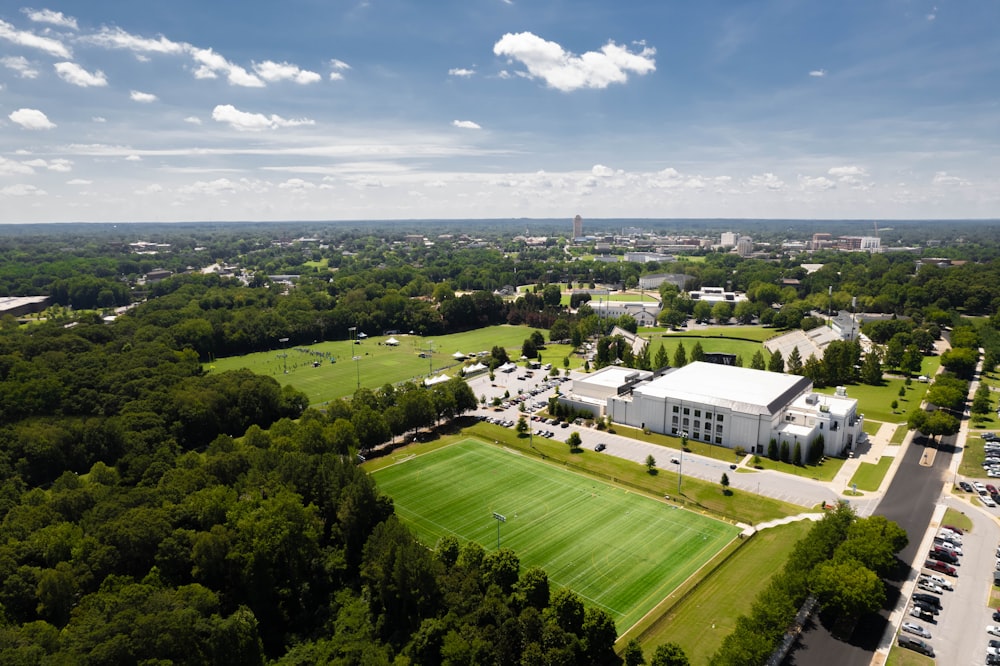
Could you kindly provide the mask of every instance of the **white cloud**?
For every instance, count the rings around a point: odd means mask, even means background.
[[[265,87],[264,82],[259,78],[242,67],[229,61],[210,48],[202,49],[192,47],[190,51],[192,56],[200,66],[194,73],[195,77],[201,79],[209,79],[216,78],[220,74],[224,74],[230,84],[245,87]]]
[[[946,172],[941,171],[936,172],[932,180],[933,185],[938,186],[965,186],[970,185],[968,181],[959,177],[950,175]]]
[[[597,164],[592,167],[591,172],[592,175],[600,177],[609,177],[615,175],[615,170],[602,164]]]
[[[17,72],[21,78],[32,79],[36,78],[39,74],[38,70],[34,68],[26,58],[22,56],[10,56],[8,57],[0,58],[0,64],[8,68]]]
[[[40,189],[33,185],[27,184],[17,184],[4,188],[0,188],[0,195],[5,196],[13,196],[17,197],[30,196],[37,196],[46,195],[45,191]]]
[[[41,110],[25,108],[21,108],[9,114],[8,118],[25,129],[32,130],[51,129],[56,127]]]
[[[829,169],[827,174],[838,178],[853,177],[862,177],[867,175],[867,170],[862,167],[854,165],[846,165],[848,166],[834,167]]]
[[[812,70],[809,72],[809,76],[819,78],[825,77],[827,73],[825,69],[819,69],[815,70]]]
[[[274,114],[267,116],[263,114],[240,111],[233,106],[228,105],[218,105],[213,109],[212,118],[217,121],[227,123],[235,129],[242,131],[259,131],[267,129],[275,129],[281,127],[289,127],[316,124],[313,120],[304,118],[300,119],[286,119]]]
[[[317,185],[299,178],[291,178],[277,185],[279,189],[288,190],[294,192],[301,192],[315,189]]]
[[[142,161],[142,157],[136,154],[131,154],[125,157],[126,162],[127,161],[134,162]]]
[[[134,191],[135,195],[143,195],[154,194],[162,192],[164,188],[159,184],[153,183],[141,188]]]
[[[62,172],[67,172],[71,171],[73,162],[71,160],[63,159],[44,160],[39,158],[25,162],[23,163],[29,166],[39,168],[44,168],[51,171]]]
[[[344,78],[343,73],[352,67],[348,64],[338,59],[332,59],[329,64],[333,71],[330,72],[329,77],[330,81],[341,80]]]
[[[67,181],[67,185],[76,186],[85,186],[90,185],[94,182],[92,180],[82,179],[76,178],[78,179],[72,179]]]
[[[83,40],[108,48],[116,48],[125,49],[140,53],[144,52],[166,54],[180,54],[190,50],[190,45],[171,41],[161,35],[156,39],[143,38],[129,33],[119,28],[108,28],[104,27],[100,32],[83,38]]]
[[[60,62],[53,65],[59,77],[71,84],[81,87],[102,87],[108,84],[107,80],[103,72],[98,70],[91,74],[75,63],[71,62]]]
[[[132,90],[130,93],[130,97],[133,101],[146,104],[154,102],[159,98],[154,94]]]
[[[18,45],[40,50],[56,57],[68,59],[72,57],[69,49],[61,42],[55,39],[40,36],[30,32],[18,30],[11,24],[0,19],[0,38]]]
[[[189,116],[184,118],[184,122],[195,125],[202,125],[202,120],[195,116]]]
[[[9,160],[1,156],[0,157],[0,175],[30,175],[36,173],[30,165],[13,160]]]
[[[264,80],[270,82],[289,80],[299,84],[310,84],[320,81],[322,77],[318,73],[301,69],[297,66],[293,64],[285,62],[279,63],[267,60],[260,63],[254,63],[254,71]]]
[[[472,76],[476,73],[474,69],[458,68],[452,68],[447,72],[451,76],[462,77],[467,78]]]
[[[480,125],[472,121],[466,120],[453,120],[452,125],[457,128],[466,129],[472,129],[476,130],[481,129]]]
[[[494,53],[522,63],[527,69],[527,75],[533,78],[541,78],[550,87],[565,92],[586,88],[604,88],[613,83],[625,83],[630,72],[642,75],[655,71],[655,49],[644,45],[637,54],[610,41],[598,52],[590,51],[578,56],[566,51],[557,43],[545,40],[529,32],[507,33],[494,45]]]
[[[31,21],[47,23],[61,27],[70,28],[74,30],[78,29],[77,20],[73,17],[67,16],[60,12],[47,9],[37,10],[33,10],[29,8],[23,8],[22,11]]]
[[[785,183],[773,173],[768,173],[752,175],[746,182],[753,188],[764,188],[770,190],[781,190],[785,188]]]
[[[824,191],[836,188],[836,183],[824,176],[814,177],[800,175],[798,178],[801,189],[809,191]]]
[[[106,123],[106,118],[105,118],[101,116],[93,116],[91,120],[96,123]]]

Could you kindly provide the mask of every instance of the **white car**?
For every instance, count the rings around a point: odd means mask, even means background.
[[[1000,636],[1000,625],[986,625],[986,632],[991,635]]]
[[[923,574],[921,577],[922,579],[927,580],[940,587],[947,590],[952,590],[953,588],[951,582],[944,578],[943,577],[931,574]]]
[[[928,639],[932,639],[931,633],[921,625],[910,622],[904,622],[902,625],[902,630],[919,636]]]
[[[987,496],[982,496],[980,499],[984,505],[991,508],[995,508],[997,505],[995,501],[991,497]]]
[[[924,590],[937,594],[943,594],[943,589],[939,586],[930,581],[918,581],[918,587]]]
[[[974,481],[972,485],[976,490],[978,492],[985,491],[985,485],[978,481]]]

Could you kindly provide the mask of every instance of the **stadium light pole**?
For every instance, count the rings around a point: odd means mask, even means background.
[[[686,431],[682,431],[681,436],[681,449],[679,461],[678,486],[677,494],[681,497],[681,488],[683,472],[683,457],[684,449],[686,446],[688,436]]]
[[[500,547],[500,524],[506,522],[506,517],[503,515],[493,511],[493,517],[497,522],[497,549],[501,548]]]
[[[288,337],[279,338],[279,342],[286,346],[281,356],[283,357],[284,361],[284,374],[287,374],[287,359],[288,355],[287,350],[287,343],[289,340]]]

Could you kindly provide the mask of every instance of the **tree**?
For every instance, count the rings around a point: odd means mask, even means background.
[[[820,433],[810,442],[807,455],[807,464],[814,465],[819,463],[824,454],[825,443],[825,439],[822,433]]]
[[[882,370],[878,352],[876,349],[872,349],[865,356],[860,372],[860,378],[863,383],[875,386],[881,385],[882,381]]]
[[[766,366],[763,354],[759,348],[754,354],[751,360],[750,367],[757,370],[764,370]]]
[[[645,462],[646,467],[649,474],[656,474],[656,461],[653,455],[649,454],[646,459]]]
[[[730,480],[727,473],[723,472],[720,482],[722,487],[724,496],[730,494],[729,488],[730,484]]]
[[[775,350],[771,355],[767,367],[768,371],[778,373],[783,373],[785,369],[785,363],[780,350]]]
[[[973,415],[980,416],[984,415],[990,412],[992,404],[991,401],[991,392],[988,384],[981,382],[978,386],[973,398],[970,411]]]
[[[690,662],[683,650],[678,644],[672,642],[668,642],[657,647],[650,662],[650,666],[690,666]]]
[[[721,301],[712,306],[712,316],[718,324],[728,324],[733,314],[733,307],[727,302]]]
[[[882,516],[877,515],[866,518],[858,518],[848,528],[846,540],[836,549],[834,559],[848,561],[856,561],[875,572],[879,576],[886,576],[893,570],[897,563],[896,555],[909,543],[907,533],[896,523]]]
[[[812,381],[815,386],[821,387],[826,385],[826,376],[825,369],[821,361],[818,360],[814,354],[811,354],[803,366],[802,375]]]
[[[675,350],[673,358],[673,366],[678,368],[687,365],[687,354],[683,342],[679,342],[677,347]]]
[[[801,375],[803,370],[803,362],[797,346],[792,349],[787,360],[787,373],[794,375]]]
[[[974,371],[978,361],[978,352],[976,349],[964,348],[959,347],[950,349],[941,354],[941,365],[947,370],[961,377],[970,378]]]
[[[802,466],[802,448],[800,442],[796,440],[793,447],[792,458],[792,464],[796,466]]]
[[[661,343],[654,358],[653,365],[653,369],[658,370],[669,366],[669,358],[664,345]]]
[[[790,456],[790,448],[789,444],[786,440],[782,440],[780,444],[780,459],[782,462],[789,463],[791,459]]]
[[[768,444],[767,453],[768,458],[774,461],[779,460],[779,450],[777,442],[775,438],[771,438]]]
[[[571,451],[576,451],[580,449],[582,442],[580,435],[577,431],[573,431],[567,438],[566,442],[569,447]]]
[[[876,573],[854,560],[822,561],[814,570],[812,588],[824,608],[839,616],[847,618],[856,618],[866,613],[876,612],[885,603],[885,585]]]
[[[524,415],[520,415],[518,419],[515,429],[519,436],[523,436],[528,431],[529,427],[526,419]]]
[[[626,645],[623,656],[625,666],[644,666],[646,661],[638,638],[632,638]]]
[[[706,301],[699,300],[694,306],[693,311],[693,316],[697,323],[706,323],[711,319],[712,311],[712,306]]]
[[[537,348],[534,342],[529,338],[523,341],[521,353],[525,358],[532,359],[536,358],[538,353]]]
[[[749,301],[744,300],[737,303],[734,308],[733,315],[739,324],[744,325],[751,325],[756,314],[756,307]]]
[[[700,341],[696,341],[692,348],[690,356],[690,362],[704,361],[705,353],[701,344]]]

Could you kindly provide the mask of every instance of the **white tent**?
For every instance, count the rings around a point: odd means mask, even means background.
[[[513,362],[509,362],[497,368],[500,371],[506,373],[514,372],[517,368],[516,364],[512,363]]]
[[[399,341],[393,337],[390,337],[390,338],[386,340],[384,344],[390,346],[397,346],[399,345]]]
[[[462,370],[463,375],[467,376],[473,374],[486,371],[489,367],[481,363],[477,363],[464,367]]]
[[[466,358],[466,355],[459,351],[457,351],[451,355],[456,360],[462,360]]]
[[[441,375],[424,379],[423,384],[428,387],[438,384],[446,382],[451,378],[446,374],[441,374]]]

